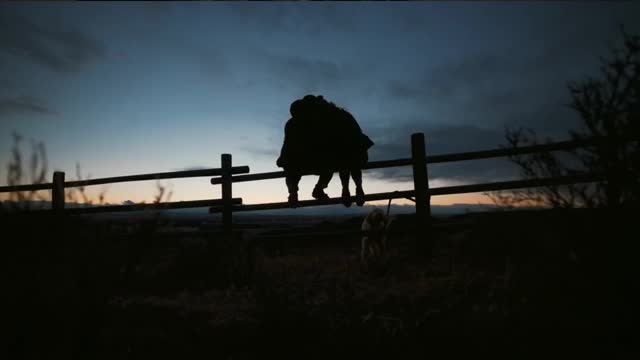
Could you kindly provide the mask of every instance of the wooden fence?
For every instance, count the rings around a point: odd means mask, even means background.
[[[369,194],[365,195],[365,201],[371,201],[404,198],[414,201],[416,205],[416,241],[430,254],[432,246],[426,233],[431,215],[430,198],[434,196],[479,192],[507,190],[554,185],[563,185],[601,181],[607,179],[604,175],[587,173],[568,176],[464,185],[430,188],[428,180],[428,171],[427,164],[474,160],[551,151],[569,151],[580,147],[597,146],[610,144],[610,140],[602,137],[596,137],[584,140],[567,141],[510,148],[437,155],[427,155],[424,137],[424,133],[416,133],[411,135],[411,158],[369,162],[363,169],[375,169],[402,166],[412,166],[414,189],[410,190]],[[222,213],[226,231],[231,231],[232,212],[280,209],[291,207],[288,202],[271,203],[240,205],[224,205],[210,208],[210,213]],[[224,197],[226,185],[227,196],[231,198],[231,183],[238,182],[266,180],[286,177],[284,171],[271,172],[231,176],[227,178],[223,176],[211,179],[212,184],[222,184]],[[341,198],[333,198],[326,200],[307,200],[298,202],[296,207],[305,207],[338,204],[342,203]]]
[[[233,167],[223,167],[222,168],[204,169],[170,172],[144,174],[93,179],[73,181],[65,181],[65,173],[57,171],[53,173],[53,182],[37,184],[5,186],[0,187],[0,193],[26,191],[52,190],[52,211],[75,214],[145,210],[159,210],[185,208],[230,205],[242,204],[242,199],[238,198],[220,199],[186,201],[143,204],[98,206],[74,208],[65,208],[65,188],[77,187],[124,182],[180,178],[221,176],[227,178],[234,174],[244,174],[249,173],[249,166]]]
[[[149,209],[171,209],[210,206],[209,213],[222,213],[223,230],[228,233],[232,231],[232,212],[279,209],[291,207],[287,202],[252,204],[242,205],[242,198],[232,198],[232,184],[238,182],[266,180],[286,177],[283,171],[249,174],[249,166],[233,167],[231,154],[221,154],[221,168],[136,175],[64,182],[65,172],[54,172],[53,183],[8,186],[0,187],[0,192],[52,190],[52,211],[76,214],[119,211],[129,211]],[[589,173],[558,177],[474,184],[433,188],[429,188],[427,164],[474,160],[551,151],[569,151],[580,147],[597,146],[611,144],[611,140],[601,137],[578,141],[568,141],[520,147],[438,155],[427,155],[425,141],[423,133],[411,134],[411,158],[369,162],[363,169],[375,169],[402,166],[412,166],[414,190],[369,194],[365,195],[365,201],[384,200],[398,198],[407,198],[413,200],[416,205],[417,239],[422,239],[428,249],[432,248],[421,231],[426,231],[430,215],[430,198],[434,196],[478,192],[493,191],[600,181],[607,179],[606,175]],[[92,207],[65,209],[64,188],[130,181],[194,177],[211,176],[211,184],[221,184],[221,199],[187,201],[163,203]],[[332,198],[327,200],[311,200],[299,201],[297,207],[321,206],[341,203],[341,198]],[[625,141],[636,141],[639,139],[625,139]]]

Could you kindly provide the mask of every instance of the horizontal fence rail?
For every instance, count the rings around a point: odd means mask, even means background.
[[[132,175],[72,181],[64,181],[64,172],[54,172],[53,183],[48,183],[6,186],[0,187],[0,193],[9,192],[52,190],[52,209],[58,211],[62,211],[66,214],[87,214],[107,212],[121,212],[147,210],[162,210],[213,206],[236,205],[242,204],[242,199],[238,198],[202,200],[141,204],[113,205],[97,206],[87,205],[71,208],[65,208],[64,188],[77,187],[123,182],[168,179],[213,176],[225,176],[229,177],[233,174],[244,174],[250,171],[248,166],[231,167],[230,164],[223,164],[222,168],[201,169]],[[47,212],[52,210],[35,210],[32,212]]]
[[[53,183],[42,183],[40,184],[30,184],[20,185],[4,186],[0,186],[0,193],[13,192],[28,191],[51,190],[53,187]]]
[[[137,181],[167,179],[196,177],[213,176],[222,176],[222,169],[199,169],[197,170],[192,170],[173,172],[168,172],[148,174],[123,176],[75,181],[65,182],[65,187],[73,187],[121,182]],[[249,173],[249,166],[231,167],[231,174],[244,174]]]
[[[435,188],[429,189],[429,196],[447,195],[467,193],[507,190],[511,190],[534,187],[540,187],[554,185],[565,185],[577,183],[586,183],[604,180],[604,176],[593,174],[581,174],[578,175],[555,177],[527,180],[520,180],[468,185],[461,185]]]
[[[214,207],[223,205],[223,199],[212,199],[210,200],[205,200],[183,201],[158,203],[140,204],[120,205],[98,206],[71,208],[65,209],[65,212],[71,214],[86,214],[110,212],[122,212],[146,210],[161,210],[178,209],[200,207],[206,207],[210,206]],[[235,205],[239,205],[243,203],[241,198],[233,198],[231,202]]]
[[[237,206],[232,206],[232,211],[245,211],[268,210],[291,208],[291,205],[287,202],[280,202],[276,203],[252,204]],[[369,194],[365,195],[365,201],[373,201],[390,199],[403,198],[414,196],[414,192],[412,189],[408,191],[399,191],[383,193]],[[331,205],[342,204],[342,198],[331,198],[326,200],[306,200],[298,201],[296,208],[316,206]],[[218,213],[223,210],[219,208],[212,208],[208,211],[211,213]],[[355,197],[351,197],[351,201],[355,201]]]
[[[427,163],[436,163],[462,161],[499,157],[519,155],[552,151],[570,151],[580,147],[584,147],[598,145],[606,143],[604,138],[592,138],[587,140],[564,141],[552,143],[532,145],[510,148],[504,148],[478,151],[458,153],[426,156]]]
[[[264,180],[283,178],[285,177],[285,171],[276,171],[274,172],[267,172],[261,173],[232,176],[232,182],[242,182]],[[411,165],[412,163],[412,159],[403,159],[379,161],[368,162],[363,168],[363,170]],[[217,184],[221,184],[221,178],[211,178],[211,184],[215,185]],[[313,175],[313,171],[301,174],[304,175]]]
[[[604,175],[588,174],[575,175],[528,180],[522,180],[498,182],[480,184],[462,185],[433,188],[428,190],[428,196],[436,196],[478,192],[507,190],[554,185],[564,185],[576,183],[586,183],[604,180]],[[292,208],[288,202],[280,202],[276,203],[252,204],[232,206],[233,211],[249,211],[270,210]],[[404,198],[409,199],[415,196],[415,190],[407,190],[403,191],[399,191],[369,194],[365,195],[365,201],[373,201]],[[325,200],[308,200],[298,201],[297,207],[305,207],[320,206],[342,204],[342,198],[332,198]],[[209,213],[218,213],[223,210],[220,208],[210,208]],[[350,200],[355,201],[355,197],[352,196]]]
[[[103,178],[92,179],[72,181],[68,181],[64,182],[64,187],[75,187],[95,185],[123,182],[167,179],[212,176],[220,176],[222,173],[222,169],[216,168],[211,169],[202,169],[171,172],[154,173],[137,175],[131,175]],[[53,188],[53,183],[44,183],[40,184],[34,184],[3,186],[0,187],[0,193],[9,192],[27,191],[50,190]],[[232,167],[232,174],[246,174],[250,171],[248,166]]]
[[[155,203],[147,203],[120,205],[111,205],[97,206],[80,204],[77,207],[65,208],[65,213],[70,214],[89,214],[113,212],[124,212],[150,210],[161,210],[178,209],[200,207],[210,207],[223,206],[223,199],[211,199],[209,200],[200,200],[186,201]],[[51,212],[49,209],[35,209],[33,210],[29,210],[29,213]],[[242,198],[233,198],[231,202],[235,205],[242,205]]]

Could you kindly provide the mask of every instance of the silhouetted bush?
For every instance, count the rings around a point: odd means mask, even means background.
[[[571,98],[568,106],[577,112],[582,121],[582,128],[569,132],[573,140],[582,140],[594,137],[607,137],[610,141],[603,145],[585,147],[566,153],[564,158],[550,152],[509,156],[510,160],[517,165],[523,178],[530,179],[571,175],[582,172],[606,174],[606,181],[590,184],[575,184],[560,186],[549,186],[519,190],[498,192],[489,194],[497,204],[502,206],[537,205],[542,204],[553,207],[569,207],[582,206],[591,207],[616,206],[623,204],[637,204],[640,199],[640,140],[640,129],[638,104],[640,100],[640,36],[628,34],[621,28],[622,48],[613,50],[608,59],[601,59],[600,78],[590,77],[582,81],[570,82],[568,86]],[[507,148],[538,144],[538,140],[535,131],[528,129],[506,129]],[[635,138],[637,141],[627,142],[627,138]]]

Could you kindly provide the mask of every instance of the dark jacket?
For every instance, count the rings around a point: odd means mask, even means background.
[[[364,134],[354,117],[347,111],[323,100],[319,102],[307,101],[298,104],[297,110],[303,109],[303,111],[292,112],[294,116],[285,124],[285,136],[277,166],[294,171],[317,173],[342,169],[362,168],[368,160],[367,151],[374,144],[369,137]]]

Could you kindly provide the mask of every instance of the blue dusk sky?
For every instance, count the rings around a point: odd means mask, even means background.
[[[578,117],[564,105],[570,100],[566,82],[598,75],[599,59],[620,41],[619,25],[636,34],[640,32],[640,4],[636,2],[346,2],[195,2],[1,3],[0,10],[0,184],[7,184],[7,165],[11,158],[12,132],[22,134],[24,155],[30,154],[29,140],[45,143],[50,170],[65,170],[68,179],[74,179],[76,162],[91,178],[220,166],[221,153],[232,153],[234,165],[248,165],[252,172],[275,171],[291,101],[308,94],[319,94],[352,112],[366,134],[376,143],[369,153],[371,161],[410,157],[410,134],[424,131],[429,154],[488,149],[504,144],[504,127],[527,126],[542,136],[560,140],[568,138],[567,131],[581,126]],[[431,166],[431,187],[517,178],[517,171],[504,159]],[[234,184],[234,195],[249,203],[287,201],[284,179]],[[365,172],[365,191],[369,193],[413,188],[406,168]],[[173,192],[172,201],[220,197],[220,188],[209,184],[209,178],[163,181]],[[106,188],[108,202],[151,201],[156,191],[155,181],[115,184]],[[433,204],[488,202],[481,194],[433,198]],[[301,199],[308,199],[316,177],[310,176],[301,182]],[[340,195],[337,175],[327,191],[333,196]],[[99,185],[92,192],[105,189]]]

